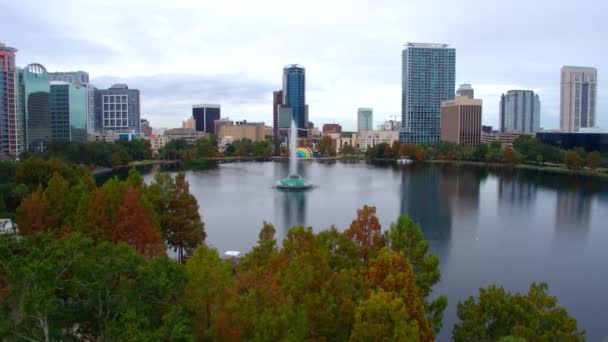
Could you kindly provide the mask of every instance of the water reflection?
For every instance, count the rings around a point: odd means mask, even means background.
[[[282,195],[281,203],[283,207],[282,214],[284,220],[283,225],[286,233],[289,228],[298,225],[306,225],[306,201],[307,191],[284,191]]]
[[[555,229],[556,235],[579,236],[586,236],[588,232],[590,224],[590,220],[592,209],[593,197],[580,191],[562,191],[557,192],[555,216]]]

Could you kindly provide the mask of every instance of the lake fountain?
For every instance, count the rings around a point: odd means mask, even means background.
[[[290,160],[289,177],[279,180],[276,185],[277,189],[288,190],[304,190],[313,187],[312,183],[302,178],[297,172],[297,161],[298,157],[297,146],[297,128],[295,123],[292,119],[290,134],[289,146],[290,152]]]

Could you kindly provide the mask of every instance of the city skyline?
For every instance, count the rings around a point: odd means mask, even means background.
[[[280,88],[281,67],[295,62],[307,67],[307,102],[310,106],[310,120],[320,127],[323,123],[338,122],[347,130],[356,129],[356,107],[369,106],[376,110],[374,126],[400,112],[400,51],[407,41],[444,42],[457,50],[456,83],[472,83],[477,97],[483,100],[483,124],[498,127],[499,95],[510,89],[532,89],[542,97],[541,128],[559,128],[560,68],[565,65],[589,66],[598,69],[597,126],[608,128],[606,91],[602,82],[603,70],[608,70],[604,54],[607,48],[592,42],[600,41],[607,30],[605,18],[607,5],[601,1],[556,6],[548,1],[533,3],[535,10],[523,15],[515,3],[496,5],[474,1],[465,6],[458,2],[446,4],[438,1],[416,4],[385,1],[369,6],[362,2],[349,2],[346,12],[342,3],[325,4],[313,1],[302,8],[302,19],[284,18],[277,14],[280,6],[270,6],[266,3],[244,4],[236,10],[225,4],[172,4],[149,2],[141,3],[135,16],[103,15],[117,12],[118,3],[99,4],[72,3],[69,12],[58,13],[63,6],[25,1],[19,5],[3,1],[2,42],[18,49],[17,64],[22,67],[30,63],[42,63],[50,72],[81,70],[89,72],[92,85],[104,89],[115,83],[126,83],[142,92],[142,117],[148,118],[154,127],[179,127],[195,103],[221,103],[228,116],[272,123],[272,91]],[[508,32],[494,23],[504,16],[511,22]],[[82,17],[93,11],[100,14],[82,27]],[[375,21],[379,24],[363,29],[357,23],[363,19]],[[564,26],[560,18],[566,17],[582,24],[575,26]],[[265,31],[280,26],[282,31],[268,37]],[[227,16],[244,24],[236,27],[226,20]],[[73,53],[66,54],[57,46],[69,46]],[[428,16],[435,16],[443,25],[434,25]],[[303,20],[307,15],[316,17],[314,21]],[[532,32],[533,38],[520,38]],[[41,39],[40,30],[48,33]],[[462,15],[472,20],[461,21]],[[398,13],[418,13],[409,16]]]

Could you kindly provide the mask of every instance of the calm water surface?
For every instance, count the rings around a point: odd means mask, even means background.
[[[450,304],[444,315],[444,328],[437,340],[448,340],[456,320],[456,302],[476,293],[479,287],[497,283],[511,290],[526,291],[532,281],[548,282],[550,290],[587,331],[589,341],[599,341],[608,335],[608,268],[606,247],[608,243],[608,184],[601,180],[540,173],[528,171],[489,171],[484,168],[447,165],[379,166],[362,163],[334,163],[300,162],[301,175],[319,187],[303,193],[278,191],[272,187],[277,180],[288,175],[288,163],[270,162],[262,163],[241,163],[221,164],[217,169],[186,172],[191,190],[199,203],[207,234],[207,241],[222,253],[228,250],[248,251],[257,241],[257,236],[264,221],[274,223],[279,241],[290,226],[301,224],[313,227],[316,232],[334,224],[341,230],[345,229],[356,216],[356,210],[366,204],[375,206],[384,230],[401,214],[406,213],[420,224],[433,253],[440,257],[442,281],[435,287],[435,293],[448,295]],[[152,179],[155,169],[145,175],[146,182]]]

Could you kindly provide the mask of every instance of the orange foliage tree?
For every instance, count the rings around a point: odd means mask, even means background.
[[[353,220],[349,228],[344,233],[347,238],[353,240],[359,249],[362,260],[365,264],[384,244],[381,232],[381,226],[376,215],[376,207],[364,205],[362,209],[357,209],[357,218]]]

